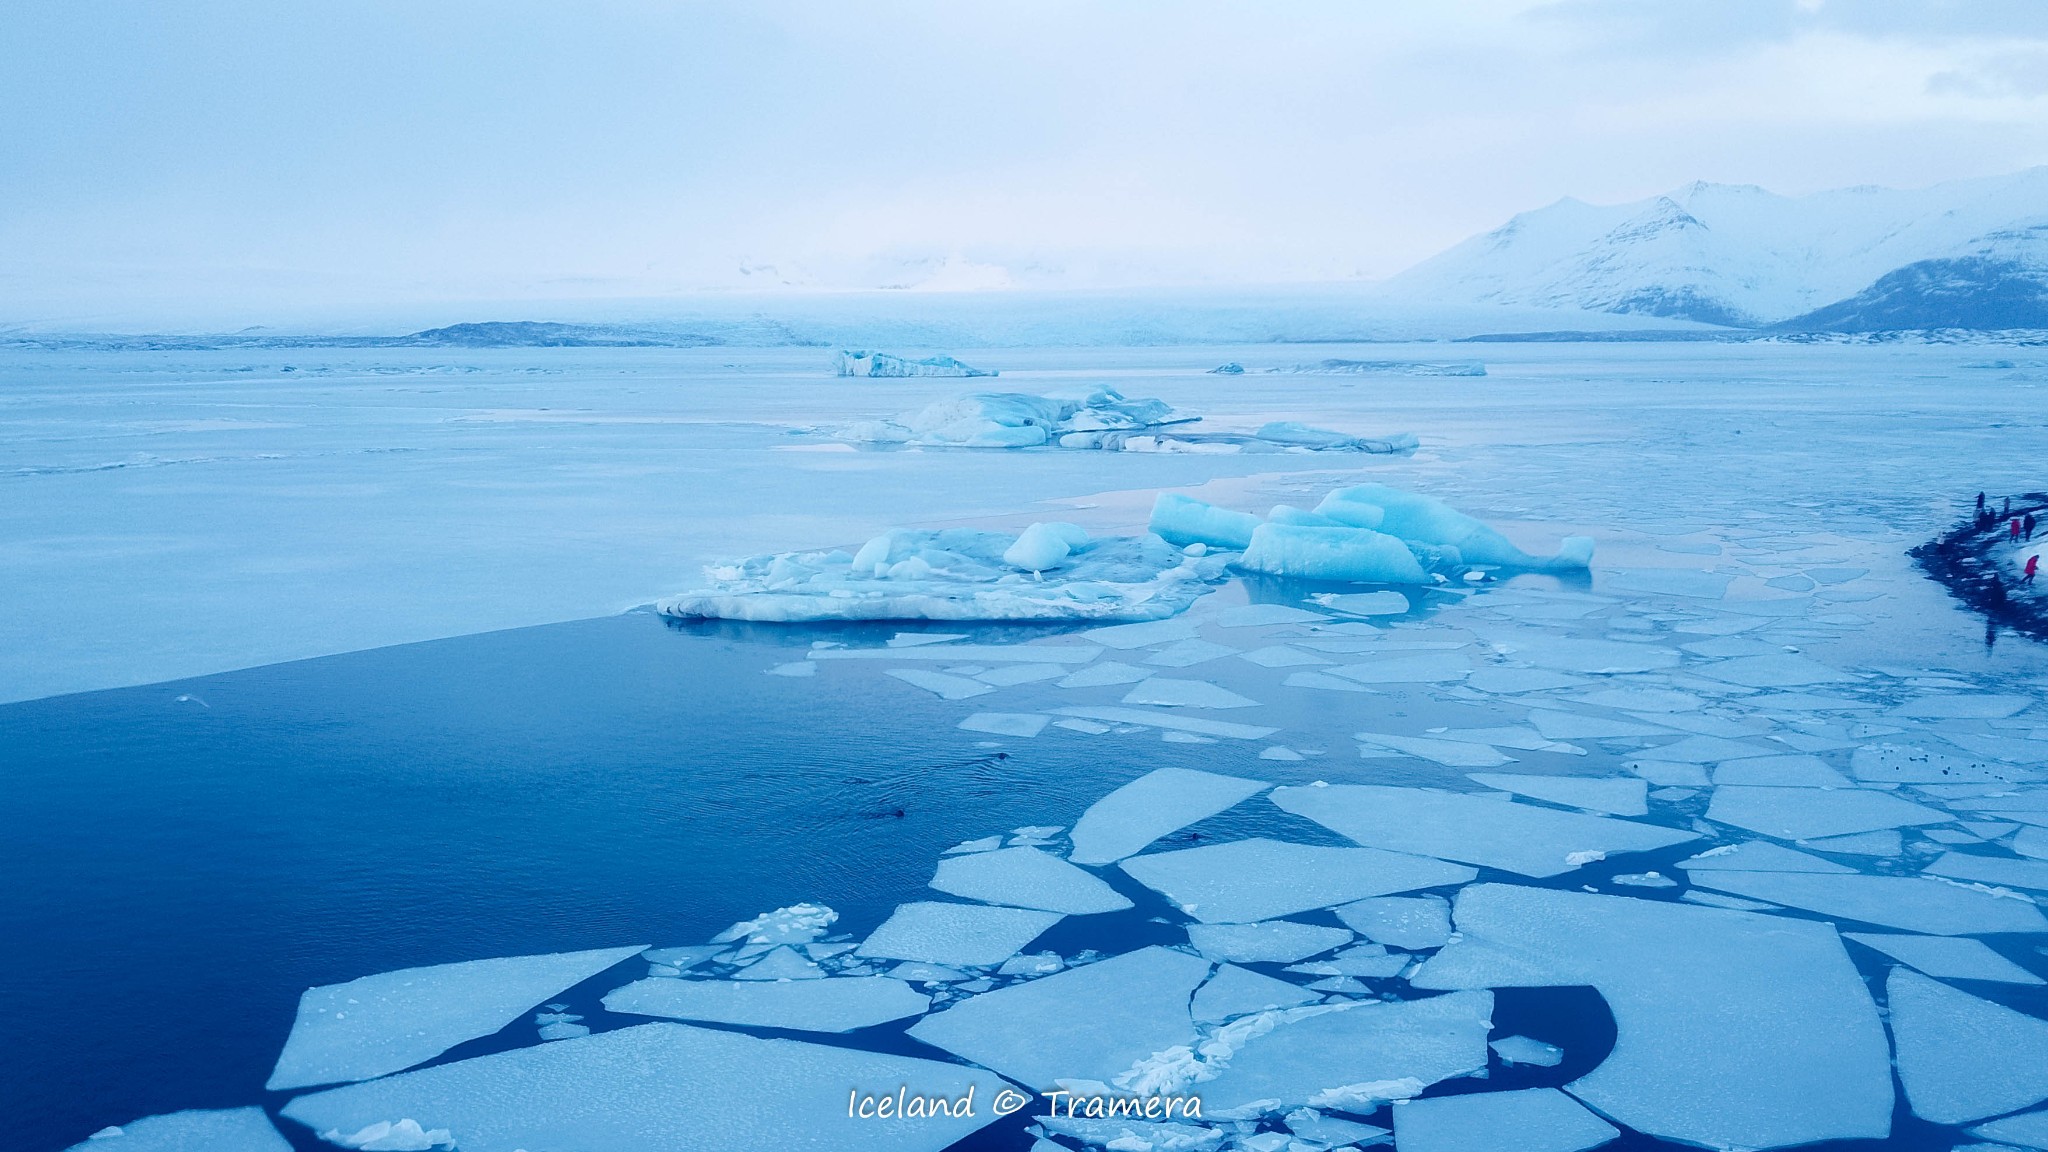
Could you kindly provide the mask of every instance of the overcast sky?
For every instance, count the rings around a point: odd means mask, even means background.
[[[1384,276],[1515,213],[1570,195],[1599,203],[1637,199],[1700,178],[1793,193],[1864,183],[1913,186],[2048,163],[2048,5],[2035,0],[1893,3],[1774,0],[1412,3],[846,2],[344,0],[9,0],[0,6],[0,324],[198,299],[268,303],[665,294],[707,288],[1220,283]]]

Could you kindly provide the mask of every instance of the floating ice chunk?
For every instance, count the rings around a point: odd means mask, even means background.
[[[1852,755],[1851,769],[1858,779],[1878,783],[1947,784],[1978,783],[2007,783],[2031,780],[2036,774],[2020,769],[1979,759],[1967,759],[1927,751],[1921,748],[1888,744],[1859,746]]]
[[[1899,1076],[1914,1114],[1936,1123],[1960,1124],[2024,1108],[2048,1098],[2048,1022],[1967,994],[1903,967],[1893,969],[1885,985],[1896,1045]]]
[[[1493,767],[1515,762],[1514,758],[1506,756],[1490,746],[1459,741],[1358,732],[1353,735],[1362,743],[1393,750],[1418,758],[1453,767]]]
[[[1690,669],[1697,675],[1753,688],[1797,687],[1815,684],[1849,681],[1852,677],[1803,656],[1786,653],[1773,655],[1760,655],[1712,662]]]
[[[904,962],[896,965],[888,971],[887,977],[899,981],[929,984],[961,983],[969,980],[968,973],[942,965],[916,962]]]
[[[1030,847],[1016,847],[942,860],[930,887],[963,898],[1069,914],[1089,914],[1116,911],[1131,907],[1130,901],[1096,877],[1070,863]]]
[[[1162,732],[1162,741],[1171,743],[1192,744],[1213,744],[1219,742],[1214,738],[1196,735],[1181,731],[1169,731]]]
[[[2048,1149],[2048,1110],[2009,1117],[1974,1127],[1969,1130],[1971,1135],[2034,1149]]]
[[[1889,1134],[1893,1100],[1886,1038],[1868,991],[1831,926],[1815,922],[1618,896],[1486,884],[1467,887],[1456,899],[1455,918],[1460,935],[1410,978],[1418,988],[1593,986],[1616,1018],[1617,1039],[1608,1059],[1569,1086],[1574,1095],[1616,1122],[1666,1140],[1711,1147],[1766,1148],[1835,1139],[1880,1138]]]
[[[1463,654],[1455,652],[1430,652],[1379,659],[1375,661],[1332,668],[1329,674],[1364,683],[1409,683],[1444,682],[1462,679],[1470,672],[1469,662]]]
[[[1430,576],[1403,540],[1362,527],[1327,528],[1268,522],[1255,526],[1236,565],[1243,570],[1299,579],[1420,585],[1431,583]]]
[[[925,1012],[930,998],[912,990],[902,980],[876,976],[766,983],[711,980],[645,979],[611,992],[602,1001],[609,1012],[721,1023],[737,1025],[828,1032],[846,1032]]]
[[[1900,855],[1903,842],[1901,834],[1895,830],[1883,830],[1797,841],[1802,847],[1836,853],[1890,857]]]
[[[1604,583],[1607,587],[1627,591],[1705,599],[1723,599],[1733,576],[1693,569],[1664,568],[1621,570],[1604,573]]]
[[[1277,604],[1248,604],[1226,608],[1216,614],[1215,622],[1219,627],[1230,628],[1270,626],[1284,624],[1323,623],[1329,619],[1324,614],[1290,606]]]
[[[999,687],[1012,686],[1060,677],[1069,674],[1064,666],[1046,663],[1034,663],[999,667],[975,674],[975,678]]]
[[[1580,739],[1615,739],[1669,735],[1669,729],[1545,709],[1537,709],[1530,712],[1529,721],[1544,738],[1555,740]]]
[[[1599,816],[1564,812],[1463,794],[1374,785],[1342,785],[1321,788],[1283,787],[1274,791],[1272,800],[1284,810],[1309,818],[1359,843],[1380,848],[1494,867],[1534,877],[1556,876],[1579,866],[1567,860],[1572,853],[1592,851],[1608,855],[1660,848],[1698,838],[1696,833]]]
[[[967,638],[967,634],[947,633],[918,633],[898,632],[887,641],[887,646],[893,648],[915,647],[930,644],[955,642]]]
[[[1636,760],[1627,762],[1623,765],[1631,772],[1652,783],[1667,787],[1702,788],[1709,786],[1710,781],[1704,768],[1698,764]]]
[[[1979,980],[2023,984],[2043,984],[2042,979],[2000,955],[1978,940],[1962,937],[1844,933],[1847,939],[1854,940],[1931,976],[1947,979]]]
[[[1563,1050],[1556,1046],[1521,1035],[1513,1035],[1491,1042],[1490,1047],[1504,1064],[1540,1067],[1553,1067],[1562,1062]]]
[[[921,669],[888,669],[887,675],[931,692],[947,700],[968,699],[994,691],[990,685],[962,677]]]
[[[749,920],[736,923],[713,938],[712,943],[741,942],[752,945],[799,944],[811,942],[823,935],[826,929],[838,919],[838,914],[829,907],[808,903],[800,903],[768,912]]]
[[[1744,758],[1719,762],[1713,773],[1714,783],[1722,785],[1748,785],[1821,788],[1848,788],[1853,784],[1850,780],[1814,755],[1775,755]]]
[[[1148,529],[1175,546],[1185,546],[1198,543],[1240,552],[1248,546],[1261,522],[1255,515],[1223,509],[1173,493],[1162,493],[1156,498]]]
[[[1777,872],[1694,871],[1695,884],[1838,918],[1935,935],[1975,935],[2005,932],[2048,932],[2048,922],[2033,902],[1999,897],[1988,892],[1936,880],[1915,877]]]
[[[952,645],[947,647],[898,649],[884,648],[815,648],[807,655],[810,660],[832,660],[938,661],[957,664],[1042,663],[1080,664],[1092,661],[1102,650],[1092,645]]]
[[[1437,860],[1376,849],[1321,847],[1258,838],[1123,859],[1119,866],[1138,881],[1165,895],[1187,913],[1206,923],[1246,923],[1401,891],[1466,883],[1476,876],[1475,870]]]
[[[1403,954],[1389,953],[1378,944],[1368,944],[1345,950],[1327,960],[1291,965],[1286,971],[1310,975],[1356,977],[1382,979],[1394,976],[1406,968],[1413,958]]]
[[[1209,973],[1208,960],[1160,947],[1152,947],[983,994],[926,1017],[909,1030],[909,1035],[1038,1089],[1049,1089],[1061,1078],[1111,1079],[1157,1053],[1192,1042],[1196,1031],[1189,1013],[1190,998]]]
[[[1906,826],[1948,823],[1954,815],[1909,802],[1887,793],[1858,788],[1833,789],[1740,786],[1717,786],[1706,814],[1707,819],[1775,837],[1800,840]]]
[[[1511,694],[1574,687],[1589,683],[1582,678],[1539,669],[1527,668],[1487,667],[1473,670],[1465,682],[1467,686],[1483,692]]]
[[[965,841],[945,850],[943,855],[986,852],[1001,848],[1004,840],[1000,834],[987,837]]]
[[[1353,935],[1344,929],[1282,921],[1241,924],[1234,923],[1192,924],[1187,926],[1189,940],[1197,950],[1215,959],[1239,963],[1256,962],[1291,963],[1351,942]]]
[[[1171,619],[1109,626],[1092,629],[1081,633],[1082,638],[1113,649],[1128,650],[1195,638],[1197,634],[1194,624],[1184,619]]]
[[[1644,760],[1689,763],[1705,763],[1715,761],[1756,757],[1765,751],[1761,748],[1738,741],[1714,736],[1694,736],[1673,743],[1647,748],[1635,754],[1637,758]]]
[[[993,1119],[986,1103],[1002,1082],[988,1073],[954,1064],[783,1039],[769,1040],[675,1023],[652,1023],[550,1044],[504,1052],[297,1098],[285,1107],[284,1115],[317,1131],[352,1130],[399,1115],[450,1131],[462,1152],[573,1148],[581,1152],[689,1152],[709,1148],[827,1148],[849,1152],[938,1152]],[[973,1090],[973,1112],[883,1119],[849,1117],[844,1090],[891,1098],[906,1083],[927,1096],[956,1100]]]
[[[1704,703],[1699,696],[1667,689],[1617,688],[1593,692],[1573,697],[1578,702],[1608,708],[1631,711],[1660,712],[1684,712],[1698,709]]]
[[[1412,605],[1407,596],[1395,591],[1384,590],[1375,592],[1342,594],[1324,593],[1311,597],[1314,601],[1334,611],[1353,616],[1376,616],[1401,615],[1411,611]]]
[[[1069,858],[1075,863],[1094,865],[1111,863],[1136,852],[1162,836],[1227,809],[1270,786],[1264,782],[1179,768],[1160,768],[1118,788],[1091,806],[1075,824],[1070,836],[1073,848]]]
[[[1151,670],[1137,667],[1114,661],[1106,661],[1069,674],[1057,683],[1060,688],[1096,687],[1129,684],[1141,681],[1154,674]]]
[[[1274,645],[1239,654],[1241,658],[1259,666],[1273,668],[1329,665],[1331,661],[1285,645]]]
[[[1258,702],[1209,682],[1161,677],[1154,677],[1137,684],[1121,701],[1127,704],[1224,709],[1257,706]]]
[[[69,1152],[292,1152],[290,1146],[260,1108],[249,1107],[227,1110],[192,1110],[141,1118],[121,1126],[96,1132],[84,1142],[73,1145]]]
[[[342,984],[314,987],[302,995],[294,1025],[267,1085],[270,1091],[365,1079],[411,1067],[461,1043],[496,1032],[543,1001],[643,951],[645,945],[580,952],[480,960],[382,973]]]
[[[1283,1112],[1306,1105],[1364,1113],[1387,1101],[1416,1095],[1430,1084],[1483,1070],[1487,1062],[1486,1036],[1491,1026],[1492,994],[1481,990],[1417,1000],[1389,1002],[1361,1001],[1273,1013],[1271,1030],[1246,1029],[1217,1076],[1199,1085],[1205,1116],[1234,1117]]]
[[[1146,659],[1147,664],[1165,667],[1182,668],[1236,654],[1240,650],[1200,639],[1189,639],[1167,645]]]
[[[1258,740],[1274,734],[1278,728],[1239,724],[1156,712],[1135,708],[1107,707],[1068,707],[1054,710],[1059,714],[1120,724],[1141,725],[1160,729],[1242,740]]]
[[[590,1027],[578,1023],[558,1021],[544,1024],[538,1027],[537,1033],[542,1041],[554,1041],[589,1035]]]
[[[1340,518],[1345,505],[1377,506],[1384,515],[1378,529],[1403,540],[1456,548],[1466,562],[1510,567],[1560,570],[1583,569],[1590,563],[1594,542],[1584,537],[1567,537],[1555,558],[1546,559],[1525,553],[1487,525],[1432,498],[1376,484],[1369,484],[1335,490],[1317,507],[1318,512]]]
[[[1598,811],[1620,816],[1639,816],[1647,813],[1646,782],[1638,777],[1583,777],[1472,773],[1468,777],[1482,785],[1567,806]]]
[[[1191,1007],[1193,1019],[1199,1023],[1219,1022],[1252,1013],[1293,1007],[1319,1000],[1316,994],[1300,986],[1250,971],[1232,964],[1222,964],[1209,980],[1194,994]]]
[[[1376,942],[1410,950],[1440,947],[1448,940],[1451,932],[1448,902],[1440,896],[1418,897],[1381,897],[1362,900],[1336,908],[1335,913],[1340,920],[1355,931]]]
[[[1288,687],[1359,693],[1368,693],[1374,691],[1362,684],[1321,673],[1298,672],[1289,674],[1282,682]]]
[[[860,956],[974,966],[997,965],[1016,953],[1063,917],[1059,913],[1013,908],[934,902],[903,903],[856,951]]]
[[[1619,1130],[1595,1116],[1571,1097],[1553,1087],[1465,1094],[1396,1103],[1392,1111],[1396,1144],[1402,1152],[1581,1152],[1605,1144],[1620,1136]]]
[[[1069,525],[1060,525],[1040,522],[1029,525],[1001,555],[1005,563],[1024,570],[1036,572],[1055,568],[1068,560],[1073,550],[1069,543],[1072,534],[1077,531],[1085,544],[1086,532]]]
[[[786,944],[774,948],[743,968],[735,975],[735,979],[752,981],[811,980],[824,978],[824,970]]]
[[[1025,738],[1034,737],[1040,733],[1049,721],[1049,717],[1035,713],[976,713],[959,722],[957,727],[963,730]]]
[[[2025,860],[1949,851],[1923,869],[1926,874],[2048,892],[2048,861],[2029,859]]]
[[[710,945],[652,948],[643,951],[640,956],[650,963],[670,967],[680,971],[690,968],[728,949],[716,944]]]
[[[1304,758],[1301,754],[1284,745],[1273,745],[1262,750],[1259,759],[1273,761],[1299,761]]]
[[[1004,962],[998,969],[998,975],[1009,976],[1040,976],[1057,972],[1064,966],[1064,962],[1055,952],[1020,955]]]
[[[1532,631],[1503,631],[1492,636],[1497,645],[1512,654],[1515,659],[1558,671],[1597,674],[1641,673],[1670,667],[1679,663],[1679,654],[1656,644],[1561,637],[1549,633]]]
[[[1765,841],[1753,841],[1717,848],[1687,860],[1678,861],[1677,867],[1690,871],[1755,871],[1848,874],[1855,870],[1830,861]]]

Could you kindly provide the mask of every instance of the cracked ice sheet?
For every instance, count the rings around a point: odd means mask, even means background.
[[[880,976],[763,982],[647,978],[609,993],[602,1001],[607,1010],[615,1013],[820,1032],[846,1032],[925,1012],[930,1000],[901,981]]]
[[[1935,935],[1953,936],[2016,932],[2048,932],[2048,921],[2031,901],[2002,897],[1956,884],[1916,877],[1778,872],[1696,871],[1691,873],[1694,884],[1846,920]]]
[[[1619,1137],[1619,1130],[1595,1116],[1571,1097],[1553,1087],[1456,1095],[1397,1103],[1392,1110],[1396,1145],[1400,1152],[1562,1152],[1585,1152]]]
[[[1888,1044],[1868,991],[1831,926],[1816,922],[1624,897],[1489,884],[1467,887],[1456,899],[1454,915],[1460,935],[1411,978],[1418,988],[1593,986],[1608,1004],[1618,1028],[1614,1050],[1597,1068],[1566,1087],[1575,1095],[1619,1123],[1665,1139],[1713,1147],[1769,1148],[1832,1139],[1877,1138],[1889,1134],[1893,1100]]]
[[[1901,966],[1893,969],[1887,981],[1887,998],[1898,1051],[1898,1072],[1914,1114],[1937,1123],[1960,1124],[2018,1110],[2048,1099],[2048,1022],[1967,994]]]
[[[1234,962],[1268,962],[1291,963],[1351,942],[1354,938],[1351,932],[1344,929],[1282,921],[1259,923],[1190,924],[1187,928],[1190,943],[1202,953],[1216,959]]]
[[[1954,814],[1929,808],[1883,792],[1857,788],[1835,789],[1745,786],[1717,786],[1705,817],[1710,820],[1784,839],[1802,840],[1910,826],[1950,823]]]
[[[1949,850],[1922,870],[1927,875],[1982,882],[2003,886],[2048,891],[2048,861],[1988,856]]]
[[[1189,1006],[1192,994],[1209,974],[1209,960],[1155,946],[977,996],[925,1017],[907,1034],[1037,1089],[1051,1089],[1059,1079],[1091,1079],[1107,1082],[1155,1054],[1196,1039]]]
[[[1979,940],[1961,937],[1844,933],[1846,938],[1860,943],[1934,977],[2025,984],[2043,984],[2042,979],[1995,952]]]
[[[1586,851],[1610,855],[1660,848],[1698,838],[1697,833],[1588,814],[1563,812],[1473,795],[1374,785],[1346,785],[1321,787],[1282,787],[1271,796],[1282,809],[1309,818],[1352,840],[1373,847],[1494,867],[1538,878],[1559,875],[1580,866],[1567,858]]]
[[[195,1110],[145,1117],[121,1126],[119,1136],[92,1137],[71,1147],[70,1152],[291,1152],[291,1148],[260,1108],[250,1107],[228,1110]]]
[[[1560,672],[1602,674],[1639,673],[1672,667],[1680,662],[1678,653],[1658,645],[1604,640],[1567,638],[1541,632],[1488,629],[1483,635],[1516,660]]]
[[[1187,769],[1160,768],[1122,786],[1087,808],[1069,833],[1072,849],[1069,859],[1076,864],[1105,865],[1135,853],[1162,836],[1223,811],[1270,786],[1266,782]]]
[[[1226,963],[1194,994],[1191,1004],[1193,1020],[1204,1023],[1220,1022],[1235,1017],[1268,1010],[1288,1008],[1314,1002],[1321,998],[1316,993],[1297,985]]]
[[[1647,814],[1647,782],[1638,777],[1584,777],[1478,773],[1470,773],[1467,777],[1484,786],[1576,808],[1589,809],[1619,816],[1639,816]]]
[[[297,1098],[284,1108],[284,1115],[316,1131],[351,1131],[395,1117],[415,1118],[424,1127],[449,1129],[461,1152],[514,1152],[519,1149],[574,1148],[581,1152],[698,1152],[712,1147],[836,1152],[938,1152],[993,1119],[983,1102],[1002,1086],[997,1076],[959,1065],[782,1039],[768,1040],[681,1024],[653,1023],[467,1060]],[[907,1083],[923,1095],[956,1098],[973,1088],[977,1104],[973,1117],[849,1118],[841,1089],[891,1094]]]
[[[856,951],[858,955],[948,965],[987,966],[1003,963],[1064,917],[1060,913],[1021,909],[936,902],[903,903]]]
[[[375,974],[342,984],[314,987],[302,994],[292,1030],[266,1087],[277,1090],[366,1079],[411,1067],[464,1042],[492,1034],[546,1000],[645,950],[646,944],[581,952],[478,960]]]
[[[1466,991],[1424,999],[1392,1002],[1356,1001],[1277,1013],[1274,1028],[1239,1042],[1219,1076],[1190,1086],[1202,1097],[1205,1116],[1228,1118],[1283,1112],[1305,1105],[1368,1113],[1384,1101],[1415,1096],[1430,1084],[1484,1070],[1488,1061],[1487,1039],[1494,1000],[1488,991]]]
[[[1066,914],[1089,914],[1110,912],[1130,908],[1132,903],[1100,879],[1066,861],[1032,847],[1022,846],[943,859],[930,886],[939,891],[964,898]]]
[[[1370,848],[1321,847],[1259,838],[1124,859],[1119,867],[1204,923],[1247,923],[1402,891],[1467,883],[1477,876],[1473,869],[1429,858]]]

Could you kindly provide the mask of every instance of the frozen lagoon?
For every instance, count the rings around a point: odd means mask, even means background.
[[[724,925],[774,907],[816,899],[859,941],[897,906],[944,897],[927,888],[946,847],[1032,825],[1057,856],[1060,832],[1110,789],[1152,767],[1176,766],[1301,787],[1440,788],[1492,798],[1471,803],[1637,824],[1699,838],[1603,859],[1601,836],[1539,845],[1543,860],[1448,856],[1458,866],[1424,894],[1456,896],[1458,877],[1480,867],[1479,884],[1629,901],[1663,916],[1783,918],[1872,936],[1981,940],[2006,964],[2040,973],[2039,912],[2019,889],[2003,896],[1918,874],[1954,850],[2021,864],[2018,835],[2039,824],[2040,650],[1981,630],[1914,573],[1902,552],[1986,479],[1984,461],[2040,459],[2030,380],[1962,365],[1985,357],[1973,349],[1504,348],[1531,362],[1517,378],[1490,357],[1488,383],[1370,381],[1371,394],[1319,406],[1277,393],[1269,409],[1313,422],[1350,406],[1425,434],[1409,462],[1303,460],[1246,476],[1208,460],[1177,484],[1217,504],[1255,511],[1359,479],[1426,490],[1503,528],[1532,551],[1568,532],[1596,536],[1601,558],[1588,582],[1544,576],[1418,597],[1408,613],[1349,616],[1278,585],[1235,584],[1182,619],[1189,631],[1131,644],[1128,633],[1080,668],[1113,660],[1142,674],[1123,683],[1012,679],[1029,662],[921,659],[914,666],[989,687],[953,701],[888,673],[890,660],[807,660],[813,643],[882,650],[890,628],[666,630],[644,616],[427,645],[24,705],[0,711],[8,748],[22,748],[23,836],[5,849],[19,867],[83,881],[9,909],[22,916],[34,985],[84,1015],[37,1013],[26,1049],[47,1060],[10,1080],[25,1090],[17,1115],[73,1108],[33,1128],[38,1146],[59,1147],[107,1122],[267,1100],[261,1091],[299,992],[396,968],[650,940],[672,946],[708,941]],[[1427,1000],[1426,987],[1493,988],[1492,1039],[1522,1035],[1566,1052],[1556,1069],[1490,1065],[1487,1080],[1452,1077],[1428,1097],[1573,1085],[1622,1123],[1678,1139],[1701,1131],[1643,1086],[1672,1053],[1614,1028],[1671,1009],[1672,994],[1608,986],[1605,955],[1547,955],[1544,969],[1508,971],[1466,948],[1465,975],[1289,973],[1281,962],[1250,962],[1258,973],[1321,996]],[[1093,870],[1136,907],[1069,916],[1022,949],[1070,959],[1175,947],[1195,918],[1105,865]],[[1876,1091],[1869,1060],[1876,1024],[1852,1000],[1832,1000],[1853,1112],[1839,1133],[1873,1137],[1881,1115],[1894,1148],[1949,1148],[1973,1114],[1933,1127]],[[1343,826],[1307,822],[1254,795],[1148,851],[1261,838],[1343,849]],[[1488,792],[1481,778],[1636,779],[1648,784],[1643,818],[1584,813],[1532,792]],[[1138,472],[1076,474],[1094,508],[1051,507],[1094,528],[1140,522],[1160,481]],[[1065,495],[1040,458],[1006,456],[988,514],[961,519],[1013,529],[1047,515],[1016,496]],[[1125,701],[1149,675],[1208,682],[1257,703],[1224,711]],[[1851,965],[1873,1013],[1896,954],[1851,939],[1826,963],[1831,988]],[[2038,1019],[2048,1013],[2035,986],[1944,970],[1960,993]],[[850,454],[905,482],[939,462],[948,482],[997,484],[947,455]],[[1862,793],[1912,803],[1894,826],[1816,786],[1815,759]],[[1087,634],[959,627],[952,643],[1074,646]],[[1874,779],[1886,764],[1992,764],[1999,780]],[[1678,864],[1736,843],[1764,843],[1788,854],[1746,869]],[[724,551],[781,550],[861,535],[812,523]],[[567,1006],[602,1036],[625,1025],[595,997],[629,981],[570,991]],[[1742,1097],[1742,1138],[1792,1131],[1768,1095]],[[1512,907],[1458,928],[1476,948],[1513,925]],[[1318,612],[1321,621],[1228,612],[1248,598]],[[1284,1075],[1291,1048],[1252,1038],[1260,1076]],[[1912,746],[1948,759],[1857,757],[1859,748]],[[1742,823],[1714,819],[1718,787],[1742,802]],[[1578,381],[1596,374],[1617,390],[1596,409]],[[1282,914],[1335,932],[1342,910]],[[1401,1128],[1399,1108],[1351,1114],[1379,1128]],[[506,1032],[458,1061],[538,1039]],[[1366,973],[1374,956],[1305,958]],[[1816,1109],[1796,1117],[1807,1135],[1836,1121]],[[1914,1065],[1926,1099],[1955,1096]],[[816,666],[808,677],[760,675],[791,663]],[[962,728],[976,716],[1044,717]]]

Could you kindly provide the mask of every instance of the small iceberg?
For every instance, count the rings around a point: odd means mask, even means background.
[[[842,377],[894,378],[919,377],[992,377],[999,373],[973,367],[949,356],[937,356],[916,360],[881,352],[842,350],[834,358],[835,375]]]

